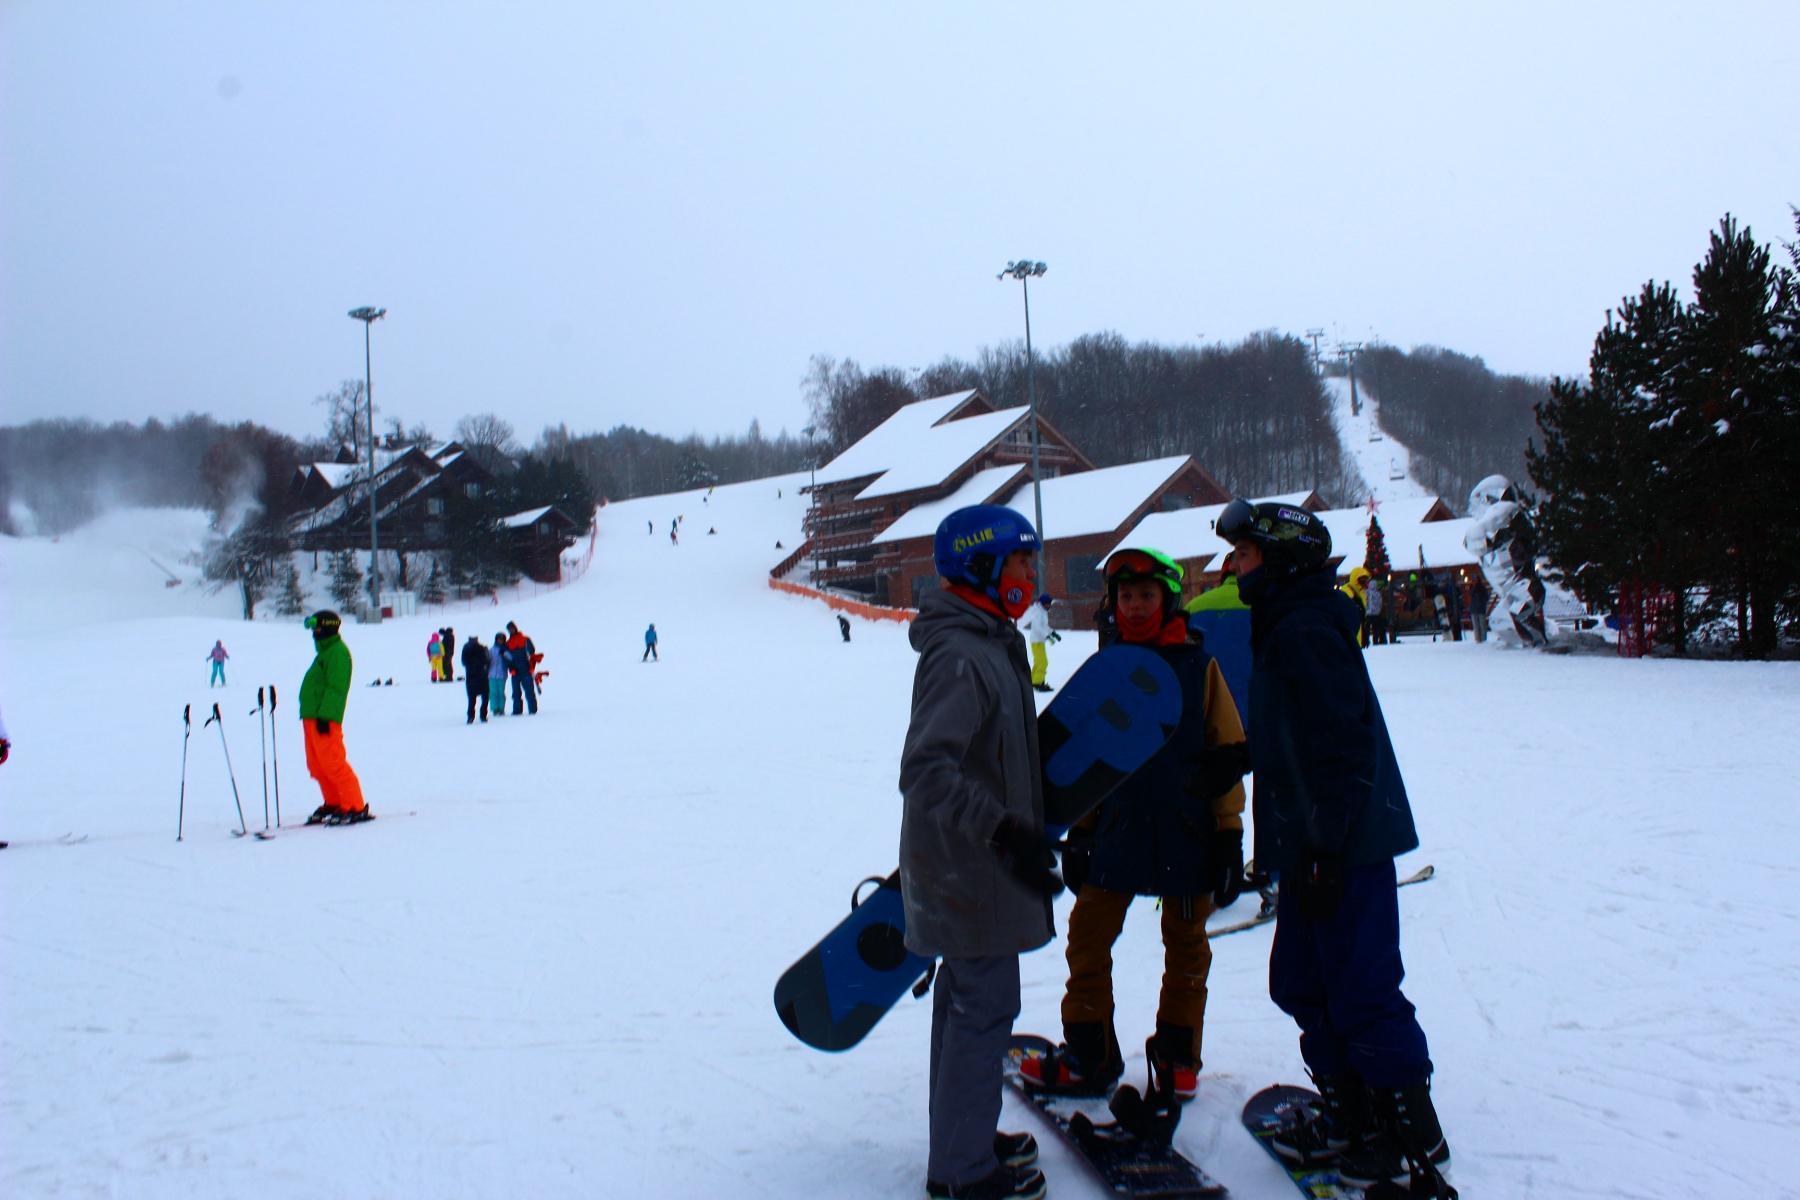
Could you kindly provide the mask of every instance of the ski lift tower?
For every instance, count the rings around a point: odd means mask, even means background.
[[[1364,347],[1360,341],[1351,343],[1340,343],[1338,348],[1339,356],[1347,364],[1351,404],[1351,413],[1353,417],[1360,415],[1360,403],[1357,389],[1355,371],[1355,360]]]
[[[1325,336],[1327,331],[1323,328],[1309,328],[1304,336],[1312,342],[1313,362],[1315,373],[1322,374],[1322,364],[1319,346],[1320,340]]]

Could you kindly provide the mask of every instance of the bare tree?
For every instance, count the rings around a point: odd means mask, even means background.
[[[365,402],[365,383],[361,380],[344,380],[336,390],[316,397],[314,403],[323,406],[326,411],[326,437],[333,447],[349,446],[354,451],[366,452],[369,416]]]
[[[484,466],[491,470],[520,454],[521,450],[514,438],[514,430],[510,423],[492,413],[482,413],[464,417],[456,426],[455,437]]]

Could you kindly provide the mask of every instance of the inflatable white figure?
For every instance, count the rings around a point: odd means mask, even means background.
[[[1525,645],[1542,646],[1549,642],[1543,609],[1545,586],[1537,574],[1535,562],[1535,535],[1527,512],[1511,482],[1503,475],[1491,475],[1478,482],[1469,495],[1469,509],[1473,524],[1465,537],[1465,547],[1477,557],[1482,571],[1500,609],[1507,613],[1519,638]]]

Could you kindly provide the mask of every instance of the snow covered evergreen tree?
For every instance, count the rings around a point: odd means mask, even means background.
[[[335,553],[331,560],[329,594],[340,609],[349,610],[355,606],[362,593],[363,575],[352,551],[344,549]]]
[[[446,598],[444,572],[440,565],[435,560],[418,598],[424,603],[436,605],[444,603]]]
[[[276,602],[276,613],[285,616],[298,616],[304,614],[306,610],[305,598],[300,586],[298,571],[290,557],[280,565],[277,572],[279,580]]]

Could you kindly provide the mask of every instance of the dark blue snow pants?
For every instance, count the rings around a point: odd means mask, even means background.
[[[1373,1087],[1396,1087],[1428,1077],[1432,1071],[1425,1035],[1400,987],[1404,974],[1400,951],[1395,867],[1391,859],[1377,864],[1346,868],[1342,901],[1330,919],[1314,922],[1301,913],[1297,887],[1279,888],[1276,929],[1270,960],[1270,996],[1300,1027],[1301,1055],[1312,1073],[1324,1075],[1356,1074]]]
[[[1003,1061],[1021,1005],[1019,956],[1015,955],[971,958],[942,958],[936,975],[931,1029],[928,1181],[961,1188],[979,1182],[998,1167],[993,1142],[1002,1107]]]

